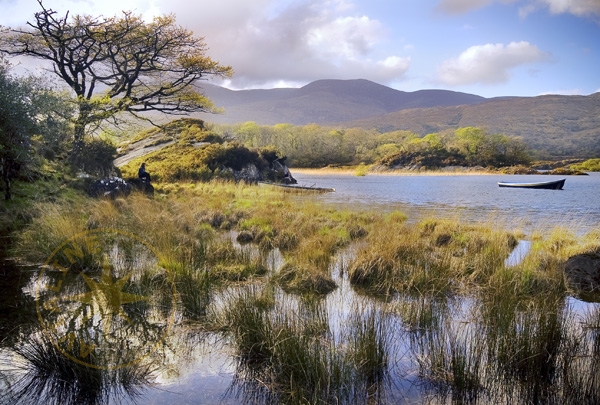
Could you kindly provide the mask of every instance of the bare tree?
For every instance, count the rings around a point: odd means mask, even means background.
[[[10,30],[0,38],[0,51],[12,55],[23,55],[51,62],[53,71],[74,91],[77,109],[74,119],[74,153],[83,146],[85,136],[93,126],[109,119],[116,120],[119,113],[128,112],[139,118],[139,113],[153,111],[174,115],[214,111],[213,104],[198,91],[196,85],[197,81],[208,76],[226,77],[232,75],[232,67],[221,65],[207,56],[204,38],[194,36],[193,32],[176,25],[174,16],[161,16],[148,23],[130,12],[123,12],[122,16],[109,18],[77,15],[69,19],[69,12],[62,18],[55,11],[48,9],[38,0],[41,10],[35,14],[35,22],[27,22],[28,28]]]

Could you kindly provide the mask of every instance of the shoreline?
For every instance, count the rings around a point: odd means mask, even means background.
[[[465,175],[476,176],[495,175],[500,173],[487,170],[462,170],[458,169],[454,170],[432,170],[422,171],[400,170],[376,171],[359,172],[357,167],[351,167],[333,168],[328,167],[320,169],[314,168],[288,168],[292,174],[295,172],[303,174],[330,175],[350,175],[358,177],[371,176],[444,176]]]

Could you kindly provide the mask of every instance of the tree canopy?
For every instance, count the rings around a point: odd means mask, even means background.
[[[330,165],[356,165],[361,163],[388,166],[411,166],[432,169],[447,166],[466,166],[501,167],[529,163],[531,159],[526,146],[521,138],[498,134],[489,134],[485,129],[473,127],[460,128],[456,130],[429,134],[422,137],[409,131],[397,131],[382,133],[376,131],[359,128],[336,129],[315,125],[295,126],[284,124],[272,126],[260,126],[252,121],[235,125],[221,125],[219,131],[238,140],[247,146],[256,148],[273,147],[286,156],[291,167],[322,167]]]
[[[208,76],[230,76],[233,68],[221,65],[207,56],[204,38],[194,36],[193,32],[177,25],[174,16],[159,16],[149,23],[128,11],[117,17],[95,17],[84,15],[77,15],[70,18],[68,12],[63,16],[45,6],[38,0],[41,10],[35,14],[35,21],[27,23],[26,29],[11,29],[0,41],[0,51],[12,55],[23,55],[51,63],[53,72],[74,91],[77,111],[74,117],[74,146],[82,145],[86,134],[107,119],[117,122],[119,113],[128,112],[139,118],[139,113],[151,111],[175,115],[202,111],[213,112],[214,108],[211,102],[203,96],[196,86],[198,81]]]
[[[0,59],[0,174],[2,181],[0,188],[4,191],[5,199],[11,198],[11,182],[32,168],[34,161],[33,149],[37,147],[37,159],[42,156],[56,153],[62,140],[61,136],[66,128],[66,121],[64,117],[69,114],[69,105],[62,99],[59,94],[44,86],[44,81],[35,77],[16,77],[11,74],[9,64]]]

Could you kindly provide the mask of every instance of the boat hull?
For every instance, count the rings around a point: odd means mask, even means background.
[[[498,182],[499,187],[523,188],[538,189],[544,189],[561,190],[563,187],[566,179],[557,180],[542,182],[525,183],[503,182]]]

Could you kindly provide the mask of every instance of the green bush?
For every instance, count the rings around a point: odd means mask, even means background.
[[[114,171],[113,160],[117,152],[115,145],[110,141],[98,138],[96,138],[85,141],[81,153],[76,156],[73,161],[74,166],[93,176],[106,177],[110,175]]]
[[[595,158],[593,159],[589,159],[585,161],[580,164],[571,165],[571,169],[583,171],[600,172],[600,158]]]

